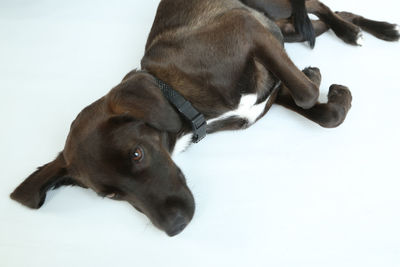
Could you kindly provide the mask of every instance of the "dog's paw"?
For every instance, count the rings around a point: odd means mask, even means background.
[[[329,90],[328,97],[328,103],[323,105],[326,107],[325,114],[319,123],[322,126],[326,128],[333,128],[338,126],[343,123],[351,106],[352,97],[350,91],[347,87],[339,85],[332,85]]]
[[[358,46],[362,46],[364,42],[362,41],[364,41],[362,32],[360,28],[356,26],[352,26],[345,29],[339,37],[344,41],[349,44]]]
[[[347,21],[343,19],[339,19],[333,26],[332,24],[332,29],[337,36],[345,42],[352,45],[356,45],[361,46],[363,43],[363,37],[362,33],[361,28],[352,23]]]
[[[364,44],[364,38],[362,33],[360,32],[357,37],[356,40],[356,45],[361,46]]]
[[[321,74],[319,68],[313,67],[308,67],[303,70],[303,73],[314,83],[319,87],[321,83]]]
[[[343,108],[346,112],[351,108],[352,96],[352,95],[350,91],[347,87],[341,85],[337,85],[335,84],[330,86],[328,96],[328,103],[331,103],[339,106]]]

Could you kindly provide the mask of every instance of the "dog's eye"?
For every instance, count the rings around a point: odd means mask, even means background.
[[[106,196],[106,197],[111,199],[116,198],[117,194],[116,193],[112,193],[107,195]]]
[[[142,149],[143,148],[137,147],[134,151],[132,155],[132,159],[136,162],[140,162],[143,158],[144,157],[144,153]]]
[[[123,198],[122,197],[123,195],[118,192],[113,192],[107,191],[110,193],[99,193],[100,196],[115,200],[119,200]]]

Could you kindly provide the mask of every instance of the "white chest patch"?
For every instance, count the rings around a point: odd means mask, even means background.
[[[235,110],[229,111],[216,118],[211,119],[206,122],[209,124],[232,117],[237,117],[242,118],[247,120],[249,125],[253,124],[257,119],[265,110],[265,106],[269,99],[269,97],[264,101],[258,104],[256,104],[258,98],[257,94],[249,94],[247,95],[243,95],[240,100],[238,107]],[[174,156],[186,150],[190,145],[192,141],[193,134],[190,133],[183,136],[178,139],[175,146],[172,156]]]
[[[258,98],[257,94],[250,94],[241,96],[240,102],[237,109],[227,112],[216,118],[207,121],[208,124],[218,121],[223,120],[230,117],[237,117],[247,119],[249,125],[254,123],[257,119],[263,112],[265,108],[265,106],[269,99],[269,97],[263,102],[256,104]]]
[[[173,157],[183,152],[189,147],[192,142],[193,134],[191,133],[189,134],[187,134],[181,137],[177,140],[174,148],[172,153],[172,157]]]

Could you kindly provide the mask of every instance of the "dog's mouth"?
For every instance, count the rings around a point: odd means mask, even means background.
[[[141,209],[134,205],[132,205],[137,211],[143,214],[144,214],[144,213]]]
[[[166,216],[164,216],[163,220],[151,220],[154,225],[161,230],[171,237],[175,236],[179,234],[187,227],[191,220],[191,218],[190,218],[181,211],[178,211],[170,213]]]
[[[175,236],[181,233],[187,226],[191,220],[183,210],[175,209],[171,211],[166,214],[163,212],[155,212],[157,213],[151,212],[149,213],[144,211],[136,205],[131,204],[135,209],[146,216],[152,223],[152,224],[171,237]],[[163,214],[165,215],[160,215]]]
[[[179,234],[185,229],[188,224],[184,218],[183,219],[179,219],[179,220],[175,226],[167,231],[166,230],[167,235],[171,237],[175,236]]]

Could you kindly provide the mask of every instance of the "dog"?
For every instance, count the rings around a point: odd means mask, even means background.
[[[178,235],[190,222],[195,212],[194,198],[186,183],[184,174],[172,159],[172,155],[201,140],[205,135],[220,131],[245,129],[263,117],[274,103],[284,106],[325,127],[337,127],[343,122],[351,106],[352,97],[348,88],[341,85],[332,85],[329,90],[327,103],[318,103],[321,76],[318,68],[307,68],[302,71],[295,66],[284,50],[284,42],[308,42],[313,47],[316,37],[330,29],[345,42],[354,45],[361,44],[361,30],[367,31],[378,38],[389,41],[398,41],[400,36],[398,25],[370,20],[361,16],[346,12],[334,12],[317,0],[297,1],[291,0],[161,0],[146,46],[140,70],[134,70],[127,74],[119,84],[106,95],[82,110],[73,122],[63,151],[51,162],[39,168],[17,187],[9,197],[28,207],[38,209],[44,203],[47,191],[65,185],[76,185],[94,190],[100,196],[126,201],[149,218],[154,225],[170,236]],[[316,15],[320,20],[309,21],[306,12]]]

